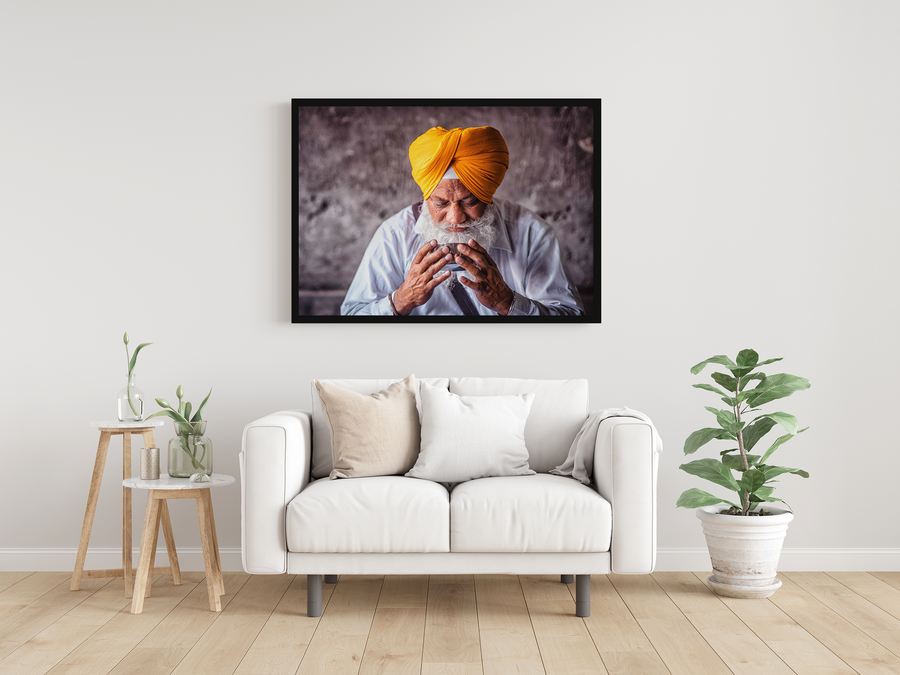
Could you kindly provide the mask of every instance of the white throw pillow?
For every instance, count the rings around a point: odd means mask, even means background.
[[[460,396],[422,382],[420,388],[421,418],[421,450],[415,465],[406,476],[441,482],[455,483],[483,477],[528,475],[536,473],[529,468],[524,429],[534,396],[531,392],[519,395],[485,396]]]
[[[414,374],[399,382],[395,382],[383,391],[367,395],[348,390],[326,381],[316,380],[315,383],[331,433],[333,460],[331,479],[404,474],[415,463],[419,450],[419,419],[416,406],[416,382]]]

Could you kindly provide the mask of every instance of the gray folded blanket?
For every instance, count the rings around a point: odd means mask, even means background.
[[[652,429],[654,451],[658,454],[662,451],[663,447],[661,439],[655,427],[649,417],[643,413],[624,407],[610,408],[591,413],[582,426],[571,445],[567,458],[564,463],[549,472],[552,474],[574,478],[585,484],[591,483],[594,454],[599,426],[604,420],[615,417],[632,417],[648,423]]]

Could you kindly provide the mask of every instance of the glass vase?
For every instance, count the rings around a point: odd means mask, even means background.
[[[134,385],[135,375],[133,371],[126,379],[126,386],[118,392],[117,399],[117,407],[118,421],[127,422],[143,421],[144,392]]]
[[[174,422],[176,434],[168,443],[168,456],[167,473],[174,477],[189,477],[194,474],[199,473],[210,475],[213,469],[212,458],[212,441],[205,436],[206,420],[187,424]]]

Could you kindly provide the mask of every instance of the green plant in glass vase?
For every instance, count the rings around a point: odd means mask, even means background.
[[[184,388],[180,384],[176,390],[178,406],[174,407],[164,398],[155,398],[156,403],[163,409],[149,416],[148,419],[159,416],[166,416],[173,420],[177,438],[170,440],[167,467],[169,475],[184,477],[197,473],[212,474],[212,443],[205,435],[206,421],[202,419],[202,412],[211,395],[212,388],[192,416],[192,404],[184,399]]]
[[[760,362],[757,352],[750,348],[739,352],[735,361],[724,355],[713,356],[690,368],[695,376],[709,364],[723,365],[728,372],[714,372],[711,376],[717,386],[703,383],[692,386],[718,394],[729,409],[706,407],[716,417],[719,427],[696,430],[685,440],[684,453],[689,456],[712,440],[727,440],[737,445],[719,453],[720,459],[710,458],[698,459],[681,465],[680,469],[737,493],[736,503],[696,488],[687,489],[676,502],[678,507],[694,508],[724,503],[732,507],[724,512],[731,515],[766,515],[765,510],[755,511],[763,502],[784,502],[773,495],[776,478],[784,474],[794,474],[808,479],[809,475],[805,470],[768,464],[773,453],[789,440],[806,429],[799,429],[796,417],[784,412],[760,412],[761,406],[810,387],[808,379],[783,373],[767,375],[757,369],[783,359],[775,358]],[[751,453],[760,440],[778,424],[787,433],[780,435],[762,455]]]
[[[134,383],[136,363],[141,350],[153,343],[143,343],[137,346],[132,355],[129,350],[129,338],[126,331],[123,336],[123,341],[126,351],[126,385],[118,394],[118,420],[123,421],[142,421],[143,411],[143,392]]]

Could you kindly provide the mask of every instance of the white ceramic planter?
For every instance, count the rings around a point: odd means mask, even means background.
[[[708,579],[710,586],[720,595],[737,598],[763,598],[771,596],[782,584],[776,575],[776,568],[789,522],[793,519],[793,513],[767,504],[765,509],[776,515],[768,516],[742,516],[720,515],[723,504],[698,508],[696,512],[702,524],[714,572]]]

